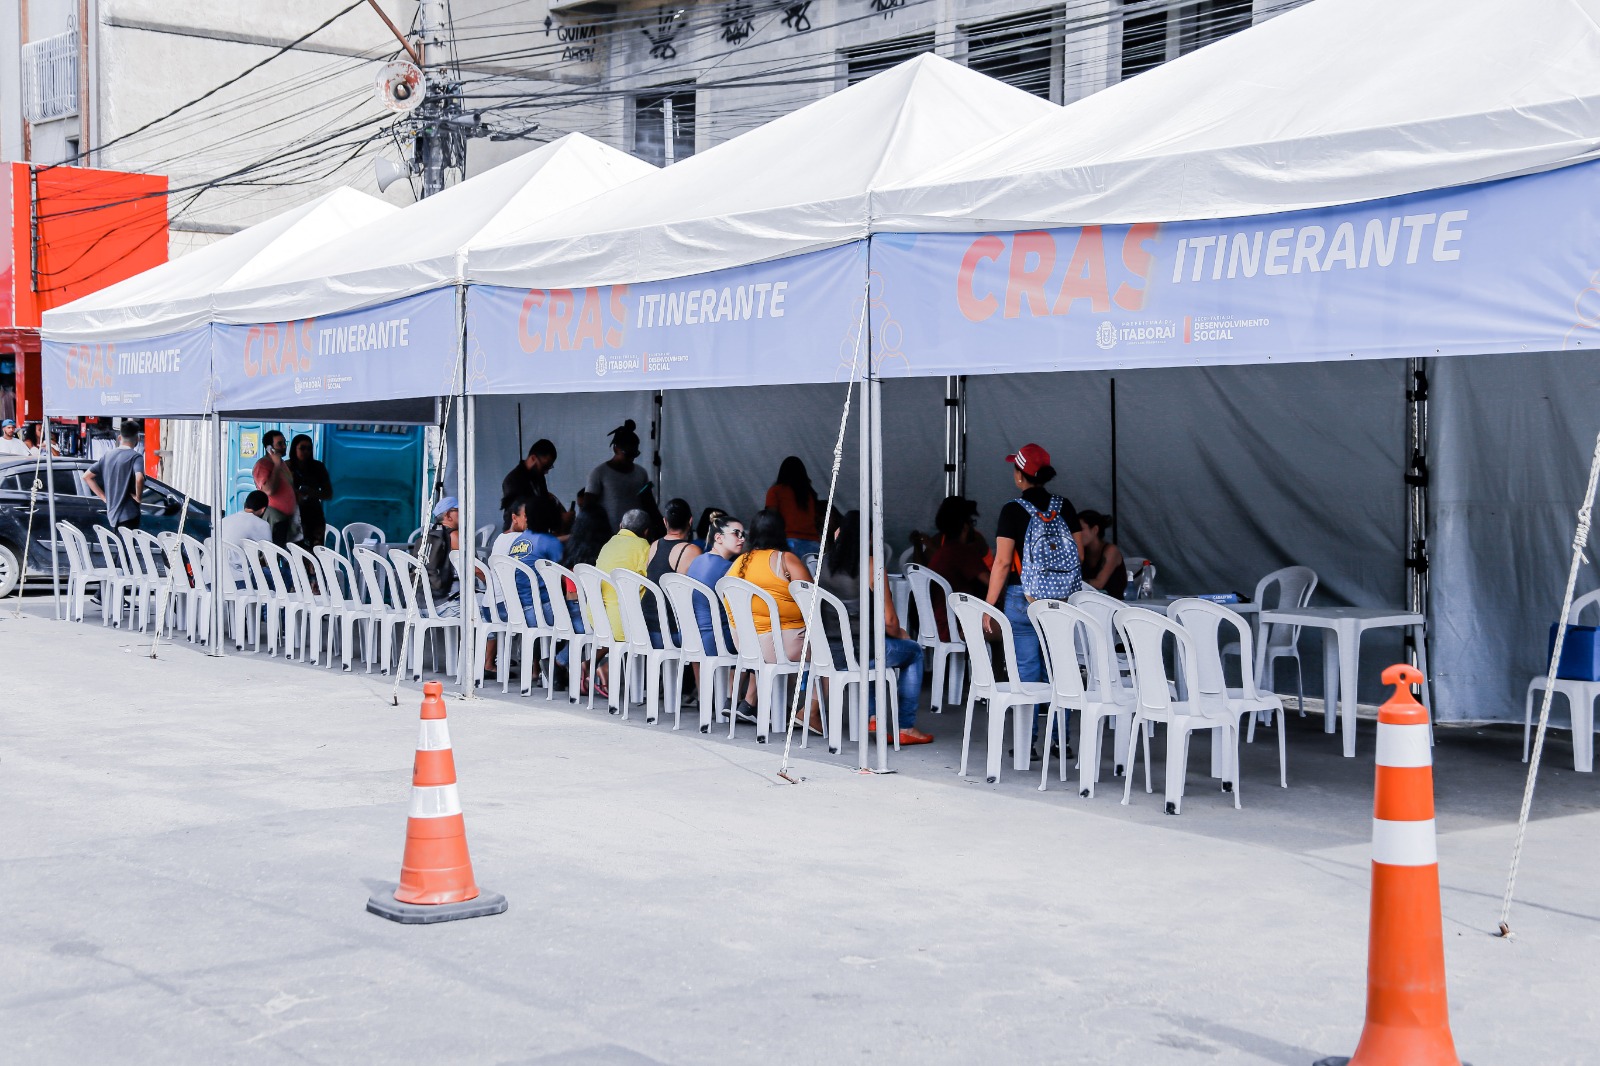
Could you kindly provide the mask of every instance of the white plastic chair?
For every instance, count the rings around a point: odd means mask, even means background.
[[[294,591],[303,604],[302,613],[306,623],[302,643],[302,657],[317,665],[322,665],[325,652],[331,661],[339,607],[329,593],[326,575],[319,559],[299,544],[291,543],[285,547],[294,575]]]
[[[733,715],[733,672],[737,670],[737,656],[726,642],[723,607],[715,591],[701,582],[682,574],[670,572],[663,575],[659,584],[680,624],[680,654],[684,664],[697,666],[699,670],[698,689],[700,732],[707,733],[720,714]],[[712,620],[713,647],[705,648],[695,610],[696,597],[703,597],[708,604]],[[706,695],[708,677],[710,681],[710,696]]]
[[[777,631],[779,615],[775,598],[763,589],[747,580],[729,575],[718,581],[716,591],[723,601],[733,630],[737,663],[734,681],[735,695],[741,678],[746,673],[755,674],[757,699],[755,728],[757,743],[766,743],[775,722],[782,721],[773,712],[787,706],[779,690],[784,688],[783,678],[798,677],[805,667],[803,663],[789,659],[781,634]],[[761,599],[774,630],[771,641],[775,662],[766,661],[756,624],[753,605],[755,599]],[[729,738],[735,734],[738,715],[736,711],[729,718]]]
[[[932,654],[932,712],[941,714],[948,698],[958,698],[965,681],[967,647],[957,639],[958,629],[951,606],[952,588],[946,579],[927,567],[909,563],[904,569],[915,608],[917,630],[913,638]],[[940,638],[932,592],[934,585],[942,591],[947,630],[952,639],[947,641]]]
[[[329,621],[327,648],[327,664],[330,669],[334,666],[336,646],[343,671],[350,672],[357,627],[365,627],[364,642],[370,649],[378,638],[377,627],[387,605],[380,604],[377,611],[362,600],[357,572],[352,562],[330,547],[323,545],[314,549],[313,554],[320,564],[322,576],[321,588],[327,599],[327,617]]]
[[[613,632],[609,613],[605,605],[604,594],[607,586],[611,586],[612,595],[617,593],[609,575],[590,564],[579,564],[572,569],[582,593],[581,607],[587,630],[590,635],[590,661],[589,707],[593,708],[600,652],[605,652],[611,672],[607,698],[609,713],[619,714],[621,695],[625,688],[625,673],[622,669],[627,644],[622,634]]]
[[[568,653],[568,703],[576,703],[580,699],[579,686],[581,664],[588,663],[592,672],[595,662],[595,636],[585,620],[585,631],[579,632],[574,626],[566,595],[566,585],[569,581],[576,593],[579,617],[586,620],[589,616],[583,588],[576,574],[552,560],[540,559],[535,562],[534,569],[543,582],[549,602],[552,631],[551,660],[553,664],[559,644],[566,643]],[[553,698],[555,680],[553,667],[547,676],[547,697]],[[593,687],[591,686],[591,708]]]
[[[1134,700],[1115,672],[1108,635],[1097,616],[1064,600],[1038,600],[1029,605],[1028,614],[1037,632],[1053,694],[1042,744],[1044,755],[1039,790],[1046,791],[1052,737],[1059,719],[1063,745],[1068,739],[1067,709],[1078,710],[1080,723],[1078,751],[1078,789],[1081,797],[1092,798],[1100,769],[1100,744],[1105,718],[1112,718],[1120,725],[1113,735],[1125,736],[1134,714]],[[1059,760],[1060,780],[1066,781],[1066,757]],[[1087,685],[1080,658],[1089,660]],[[1100,678],[1109,674],[1115,678],[1110,684],[1100,684]]]
[[[1572,729],[1575,772],[1593,773],[1595,700],[1600,697],[1600,683],[1573,679],[1556,678],[1554,694],[1566,697],[1569,707]],[[1523,762],[1528,762],[1535,694],[1545,690],[1547,677],[1541,673],[1530,681],[1525,696],[1525,724]],[[1584,611],[1591,607],[1600,607],[1600,589],[1575,598],[1567,615],[1568,626],[1579,624]]]
[[[1194,642],[1189,630],[1157,612],[1137,607],[1124,607],[1115,614],[1115,623],[1128,652],[1136,699],[1134,729],[1136,736],[1142,723],[1156,723],[1167,727],[1165,786],[1165,811],[1172,815],[1180,814],[1185,785],[1189,741],[1194,731],[1220,731],[1223,735],[1212,740],[1233,754],[1224,761],[1223,791],[1232,791],[1236,809],[1240,804],[1236,775],[1238,719],[1215,702],[1196,698],[1199,679]],[[1188,689],[1189,699],[1177,699],[1165,663],[1163,645],[1168,636],[1175,642],[1175,657],[1178,673]],[[1126,777],[1123,804],[1129,804],[1139,751],[1134,749]],[[1152,773],[1148,731],[1141,738],[1146,765],[1146,792],[1152,792]]]
[[[1018,671],[1014,635],[1010,621],[1002,612],[978,598],[964,593],[956,593],[950,599],[963,639],[969,648],[982,649],[979,653],[969,655],[971,678],[966,703],[960,776],[966,776],[975,703],[982,701],[986,704],[988,728],[986,777],[989,783],[997,783],[1000,773],[1004,718],[1008,710],[1013,712],[1013,767],[1020,772],[1028,770],[1034,705],[1052,701],[1052,690],[1049,682],[998,681],[987,653],[988,645],[984,633],[984,618],[992,619],[1001,638],[1008,679],[1017,679]]]
[[[104,560],[104,569],[111,571],[103,587],[109,592],[102,597],[102,625],[122,626],[122,616],[126,598],[130,591],[134,577],[129,558],[128,548],[111,528],[97,525],[94,532]]]
[[[345,542],[342,529],[336,525],[328,524],[325,528],[323,543],[315,547],[326,547],[338,554],[345,550]]]
[[[626,662],[630,669],[634,663],[642,664],[647,723],[656,723],[661,705],[666,702],[674,717],[674,730],[681,728],[683,654],[680,642],[674,637],[668,601],[657,584],[633,571],[617,568],[609,575],[617,593],[624,638]],[[654,647],[643,611],[643,596],[653,597],[660,626],[659,635],[662,647]],[[613,668],[613,686],[618,684],[618,677],[628,678],[630,670]],[[623,716],[627,717],[630,700],[624,687],[621,702]],[[667,685],[666,697],[663,701],[663,690]]]
[[[183,582],[174,584],[175,594],[184,597],[184,614],[189,642],[209,643],[209,622],[211,611],[211,565],[209,548],[191,534],[185,533],[178,536],[178,550],[181,566],[185,567]]]
[[[270,655],[276,655],[279,635],[276,625],[281,617],[281,640],[285,659],[302,659],[304,645],[303,632],[309,630],[310,609],[313,604],[304,569],[288,549],[262,540],[259,545],[261,553],[271,562],[270,572],[265,574],[275,590],[268,603]]]
[[[1086,587],[1068,597],[1068,603],[1085,611],[1097,624],[1100,637],[1099,648],[1106,655],[1103,662],[1096,658],[1093,645],[1079,660],[1090,672],[1089,689],[1099,697],[1122,705],[1131,713],[1113,718],[1114,776],[1123,776],[1128,760],[1128,749],[1132,739],[1130,731],[1134,698],[1126,653],[1117,651],[1118,634],[1114,621],[1115,612],[1128,604],[1099,590]]]
[[[414,681],[420,681],[425,663],[427,647],[431,636],[437,635],[443,648],[446,673],[455,677],[459,684],[461,677],[461,667],[458,656],[461,627],[460,617],[439,617],[423,564],[420,559],[398,548],[389,550],[389,558],[394,570],[395,584],[404,612],[404,627],[400,645],[400,660]],[[470,601],[464,596],[462,602],[464,611]],[[440,658],[436,653],[435,666]]]
[[[68,589],[68,619],[83,622],[86,609],[89,589],[92,585],[98,591],[103,625],[107,620],[114,597],[113,591],[120,576],[113,565],[95,565],[88,541],[81,530],[67,522],[61,521],[57,523],[58,534],[68,559],[69,566]]]
[[[265,637],[269,653],[275,655],[283,618],[289,598],[274,545],[270,541],[246,540],[241,543],[250,575],[250,586],[260,610],[251,612],[257,617],[254,629],[254,650],[259,653]]]
[[[896,569],[898,573],[904,574],[907,568],[915,554],[915,544],[903,550],[897,557],[897,565]]]
[[[475,544],[478,554],[485,557],[489,554],[490,548],[496,535],[496,527],[492,524],[486,524],[477,528],[475,532]]]
[[[1303,718],[1303,668],[1298,649],[1301,627],[1269,622],[1259,635],[1253,667],[1255,688],[1276,692],[1275,665],[1278,659],[1291,659],[1295,664],[1297,676],[1297,711]],[[1277,608],[1306,607],[1318,582],[1318,575],[1310,567],[1292,566],[1271,572],[1259,581],[1255,590],[1254,601],[1262,611]],[[1234,642],[1226,646],[1222,653],[1224,657],[1240,657],[1240,643]],[[1267,602],[1268,595],[1275,591],[1277,595],[1270,608]],[[1241,664],[1249,660],[1241,658]]]
[[[810,676],[826,683],[828,712],[826,737],[830,753],[837,754],[841,749],[844,712],[848,705],[849,736],[856,738],[865,726],[862,720],[861,675],[855,637],[849,623],[848,608],[836,595],[808,581],[790,581],[790,590],[804,617],[812,620],[813,627],[809,645]],[[898,670],[890,668],[885,676],[894,749],[899,750]],[[826,634],[830,616],[842,637],[842,656],[836,656]],[[876,665],[869,670],[868,685],[875,685],[881,672]],[[806,731],[802,731],[802,747],[805,743]]]
[[[1253,638],[1248,620],[1225,606],[1198,597],[1175,600],[1167,613],[1194,636],[1198,678],[1195,695],[1202,700],[1218,700],[1236,720],[1232,779],[1237,783],[1239,777],[1237,744],[1243,718],[1250,717],[1248,735],[1252,742],[1257,719],[1263,717],[1274,718],[1278,735],[1280,763],[1280,786],[1286,788],[1286,735],[1283,702],[1276,694],[1259,692],[1252,676],[1242,676],[1240,688],[1227,689],[1220,644],[1230,636],[1222,627],[1230,627],[1244,653],[1241,661],[1251,661]],[[1214,760],[1214,772],[1221,764]]]
[[[376,551],[383,546],[384,533],[381,527],[363,522],[351,522],[340,531],[345,545],[344,555],[351,556],[356,547],[361,547]]]
[[[531,694],[534,663],[540,663],[548,684],[552,686],[554,643],[554,628],[544,611],[540,595],[543,582],[532,566],[505,555],[491,556],[488,564],[498,587],[504,596],[506,641],[498,657],[503,692],[508,690],[509,676],[507,665],[515,659],[514,651],[520,647],[519,675],[521,695]],[[521,601],[519,581],[527,583],[532,593],[532,622]]]
[[[225,619],[231,630],[236,650],[242,650],[246,641],[253,637],[257,652],[260,644],[263,610],[266,598],[260,590],[259,581],[260,566],[254,540],[246,540],[238,543],[223,541],[224,567],[226,574],[223,596]],[[237,586],[237,574],[232,566],[236,561],[244,576],[245,586],[241,588]]]
[[[503,692],[506,686],[504,680],[509,674],[507,666],[509,622],[501,616],[500,606],[505,600],[493,574],[484,561],[472,558],[473,580],[468,581],[462,573],[462,560],[460,550],[451,550],[448,555],[460,579],[462,614],[472,611],[477,620],[476,633],[485,649],[490,638],[496,640],[496,672],[503,680]],[[475,652],[471,663],[465,664],[471,675],[474,687],[483,685],[485,670],[484,657]],[[487,609],[488,617],[484,617],[483,607]]]
[[[400,637],[398,648],[404,654],[407,617],[404,600],[399,593],[400,582],[393,565],[387,558],[368,548],[357,547],[352,550],[351,558],[359,579],[356,595],[365,606],[363,616],[369,618],[365,660],[368,674],[377,661],[383,674],[388,674],[395,665],[396,634]]]
[[[133,613],[136,618],[136,628],[142,633],[154,618],[156,607],[167,591],[167,583],[156,562],[152,548],[159,552],[159,545],[152,535],[136,529],[123,528],[120,532],[129,565],[128,580],[128,592],[133,596]]]

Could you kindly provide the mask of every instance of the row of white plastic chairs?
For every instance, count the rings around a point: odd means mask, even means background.
[[[992,783],[1000,777],[1005,714],[1012,712],[1014,766],[1027,770],[1035,705],[1047,704],[1040,789],[1046,789],[1052,742],[1058,727],[1065,742],[1068,710],[1079,713],[1078,790],[1090,798],[1100,775],[1103,727],[1108,718],[1113,722],[1113,766],[1125,776],[1123,804],[1129,801],[1138,753],[1130,750],[1132,738],[1140,736],[1146,765],[1146,792],[1153,789],[1149,742],[1155,726],[1167,728],[1165,791],[1167,813],[1179,814],[1183,798],[1190,736],[1199,731],[1212,731],[1212,772],[1239,807],[1239,749],[1247,728],[1252,740],[1257,717],[1271,718],[1278,732],[1281,787],[1287,787],[1283,702],[1274,694],[1259,691],[1251,670],[1241,669],[1241,686],[1227,687],[1223,663],[1225,650],[1237,651],[1242,665],[1254,661],[1251,625],[1235,611],[1198,597],[1174,601],[1167,615],[1086,588],[1066,599],[1031,602],[1027,613],[1039,637],[1047,681],[1019,681],[1015,636],[1009,618],[977,597],[956,593],[949,602],[967,646],[984,647],[986,623],[1000,645],[1008,680],[999,680],[987,654],[970,656],[972,683],[967,696],[960,775],[966,774],[975,705],[985,703],[988,721],[987,778]],[[1169,671],[1165,647],[1172,646],[1174,670]],[[1060,779],[1066,781],[1065,761],[1060,762]],[[1224,650],[1223,639],[1237,638]]]
[[[158,535],[136,529],[93,528],[102,562],[96,563],[89,539],[80,529],[64,521],[57,523],[58,541],[68,561],[66,584],[68,618],[83,621],[92,592],[98,599],[103,625],[129,626],[143,631],[153,625],[158,632],[182,626],[193,641],[203,631],[208,617],[203,576],[210,571],[208,547],[190,534],[167,531]]]

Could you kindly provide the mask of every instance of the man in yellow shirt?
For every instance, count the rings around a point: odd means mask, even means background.
[[[636,572],[642,576],[646,574],[649,545],[648,536],[650,517],[643,509],[632,509],[624,514],[618,532],[602,547],[595,565],[609,575],[613,570],[622,569]],[[604,603],[613,635],[620,639],[623,633],[620,611],[614,588],[608,584],[604,594]]]

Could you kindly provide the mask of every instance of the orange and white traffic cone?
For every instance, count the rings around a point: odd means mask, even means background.
[[[440,681],[424,683],[420,735],[414,763],[412,792],[400,881],[393,893],[380,892],[368,899],[367,910],[391,920],[408,924],[424,924],[501,913],[507,909],[507,901],[500,894],[481,892],[474,879],[466,839]]]
[[[1322,1059],[1317,1066],[1461,1066],[1449,1025],[1436,840],[1430,728],[1426,709],[1413,698],[1410,687],[1425,682],[1421,672],[1408,664],[1395,664],[1384,670],[1382,681],[1397,688],[1379,711],[1376,764],[1367,1004],[1364,1029],[1353,1057]]]

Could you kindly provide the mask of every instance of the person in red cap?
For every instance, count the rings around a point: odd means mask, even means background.
[[[1005,614],[1012,626],[1020,681],[1042,681],[1045,677],[1039,638],[1027,614],[1028,604],[1037,599],[1065,599],[1082,588],[1080,525],[1077,513],[1068,499],[1051,493],[1046,487],[1056,474],[1047,451],[1036,443],[1029,443],[1007,458],[1019,496],[1003,505],[998,520],[986,600]],[[1063,740],[1063,758],[1071,758],[1071,747]]]

